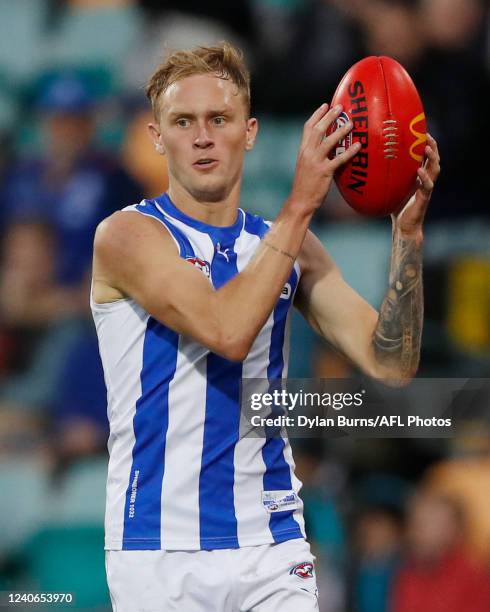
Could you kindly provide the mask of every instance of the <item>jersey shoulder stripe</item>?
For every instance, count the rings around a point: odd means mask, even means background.
[[[167,216],[163,214],[161,210],[156,205],[154,201],[150,200],[144,200],[139,204],[135,205],[134,210],[142,214],[153,217],[162,223],[167,229],[176,243],[179,249],[180,256],[185,258],[194,256],[194,251],[189,240],[186,235],[175,226]]]

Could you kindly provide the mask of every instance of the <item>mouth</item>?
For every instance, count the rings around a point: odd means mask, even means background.
[[[213,168],[214,168],[218,165],[219,161],[211,158],[203,158],[197,161],[192,165],[198,169],[205,170]]]

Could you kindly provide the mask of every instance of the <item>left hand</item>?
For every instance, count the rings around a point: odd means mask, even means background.
[[[427,146],[425,147],[426,163],[417,170],[418,177],[417,182],[419,184],[414,194],[403,208],[397,213],[392,215],[394,228],[399,230],[403,235],[410,236],[414,236],[421,235],[422,225],[430,198],[436,181],[440,172],[440,158],[436,140],[429,134],[427,134]]]

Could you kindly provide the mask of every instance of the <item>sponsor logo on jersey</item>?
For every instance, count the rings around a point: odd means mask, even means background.
[[[420,145],[424,145],[427,140],[426,134],[415,129],[415,125],[425,119],[425,114],[422,112],[411,120],[409,127],[411,133],[416,139],[411,145],[409,151],[410,156],[417,162],[423,162],[423,155],[416,153],[415,149]]]
[[[230,250],[229,248],[221,249],[221,244],[218,242],[216,245],[216,253],[224,257],[229,264],[230,259],[229,258],[228,251]]]
[[[291,285],[290,283],[286,283],[282,289],[280,296],[281,299],[286,299],[286,300],[290,298],[292,289],[291,290]]]
[[[202,272],[204,273],[207,278],[210,278],[210,264],[204,260],[201,259],[196,257],[187,257],[186,260],[193,264],[196,267]]]
[[[299,496],[292,490],[283,490],[279,491],[262,491],[262,503],[267,512],[271,513],[281,511],[296,509],[299,504]]]
[[[314,567],[312,563],[307,561],[308,562],[302,562],[298,564],[291,569],[289,573],[291,575],[295,575],[302,579],[314,578]]]

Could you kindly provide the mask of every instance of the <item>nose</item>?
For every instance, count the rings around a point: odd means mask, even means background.
[[[197,126],[197,130],[194,141],[194,147],[200,149],[205,149],[209,148],[213,146],[214,142],[205,123],[199,123]]]

